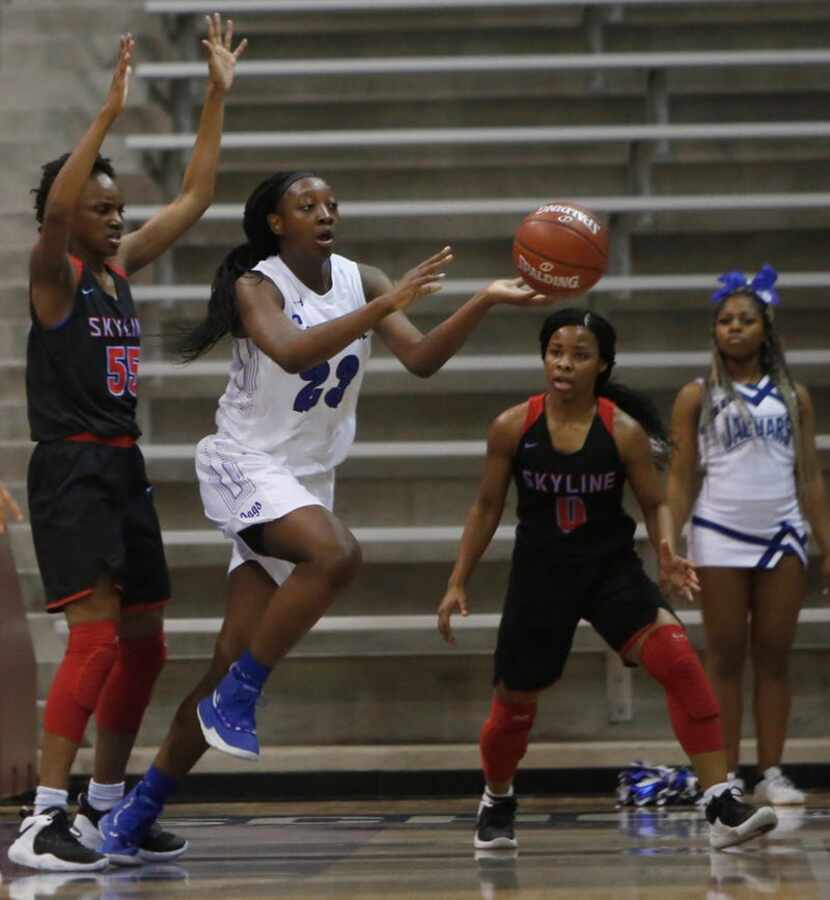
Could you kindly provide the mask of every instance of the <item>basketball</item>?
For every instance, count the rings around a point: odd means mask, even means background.
[[[582,294],[598,282],[607,269],[608,255],[608,229],[593,212],[568,202],[551,201],[528,215],[517,230],[513,244],[513,259],[515,267],[526,283],[542,294],[550,295],[573,296]]]

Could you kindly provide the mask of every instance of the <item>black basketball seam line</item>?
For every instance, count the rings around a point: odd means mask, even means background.
[[[579,266],[567,261],[545,257],[538,251],[526,245],[517,239],[515,239],[514,244],[520,247],[528,253],[532,253],[542,258],[546,261],[555,263],[561,266],[566,266],[584,272],[599,273],[601,276],[605,274],[605,270],[592,267],[583,266]]]
[[[569,225],[558,220],[546,219],[540,217],[535,221],[544,222],[556,225],[577,236],[591,247],[602,257],[607,260],[609,254],[601,252],[603,251],[591,241],[584,233]],[[524,220],[523,224],[534,221],[533,217]]]

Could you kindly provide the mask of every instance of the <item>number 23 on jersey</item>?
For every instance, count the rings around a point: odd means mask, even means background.
[[[360,363],[357,356],[350,354],[342,358],[336,367],[335,374],[338,382],[326,391],[325,386],[331,372],[331,366],[327,361],[300,373],[299,377],[307,383],[298,393],[294,399],[293,408],[295,412],[306,412],[314,408],[319,403],[321,396],[328,407],[335,408],[340,404],[348,387],[359,371]]]

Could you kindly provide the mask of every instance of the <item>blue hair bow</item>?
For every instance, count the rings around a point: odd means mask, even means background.
[[[778,272],[770,265],[766,263],[750,282],[744,273],[736,271],[725,272],[716,279],[724,285],[710,295],[711,302],[720,302],[735,293],[742,290],[748,290],[765,304],[776,305],[780,304],[780,297],[774,286],[778,278]]]

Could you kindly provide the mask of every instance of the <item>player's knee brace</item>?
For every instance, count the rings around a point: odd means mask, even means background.
[[[502,783],[511,781],[520,761],[526,753],[530,732],[536,713],[536,703],[507,702],[494,695],[490,713],[481,730],[480,739],[480,747],[482,764],[488,783]]]
[[[48,695],[44,717],[45,732],[65,738],[77,744],[81,742],[87,722],[96,705],[116,660],[118,644],[116,623],[111,620],[99,620],[70,626],[67,646],[63,660],[54,678]]]
[[[149,704],[154,686],[166,659],[166,645],[162,629],[147,637],[120,639],[117,658],[95,708],[96,721],[98,725],[112,732],[131,734],[138,732],[145,710]]]
[[[653,630],[642,645],[641,660],[644,667],[666,690],[670,715],[676,736],[688,755],[718,751],[723,747],[719,706],[696,652],[689,642],[684,629],[678,625],[663,625]]]

